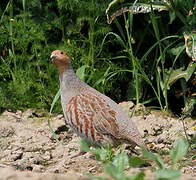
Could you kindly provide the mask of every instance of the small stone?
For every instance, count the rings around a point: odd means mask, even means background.
[[[51,155],[50,152],[46,152],[43,156],[42,154],[42,158],[47,161],[51,159]]]
[[[156,141],[156,137],[151,136],[151,138],[150,136],[147,140],[146,139],[147,143],[152,143]]]
[[[164,139],[160,137],[157,139],[157,143],[160,144],[158,143],[163,143],[164,141]]]
[[[22,158],[23,153],[20,149],[19,151],[13,153],[10,157],[11,160],[14,161],[15,161]]]
[[[161,143],[162,144],[158,144],[157,143],[156,148],[159,148],[160,149],[165,147],[165,145]]]
[[[33,112],[35,111],[32,109],[28,109],[22,113],[22,117],[25,119],[31,117]]]
[[[38,165],[34,164],[33,167],[32,171],[37,172],[44,172],[45,170],[44,166],[40,165]]]
[[[6,138],[4,137],[10,137],[14,135],[15,133],[15,129],[11,126],[9,127],[0,127],[0,137]]]

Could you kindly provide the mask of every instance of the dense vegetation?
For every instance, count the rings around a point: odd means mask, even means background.
[[[196,25],[195,8],[196,5],[194,0],[167,0],[169,1],[159,0],[131,0],[127,1],[119,0],[106,0],[102,1],[98,0],[87,0],[83,1],[73,0],[42,1],[34,0],[4,0],[0,5],[0,110],[9,109],[41,108],[48,109],[58,89],[58,76],[55,68],[50,64],[49,59],[50,53],[56,49],[64,49],[73,59],[74,67],[80,77],[86,82],[100,91],[106,94],[116,101],[131,100],[137,103],[143,103],[147,105],[162,109],[171,110],[176,113],[193,114],[196,102],[195,98],[196,78],[195,71],[196,63],[195,46],[196,40],[195,29]],[[58,105],[56,110],[60,109]],[[144,10],[148,7],[147,11]]]

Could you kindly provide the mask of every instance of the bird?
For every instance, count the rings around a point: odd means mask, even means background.
[[[64,51],[60,50],[56,50],[52,52],[50,57],[52,64],[54,64],[58,70],[59,74],[61,103],[64,116],[66,124],[70,127],[70,129],[87,142],[94,146],[103,146],[108,145],[117,146],[124,143],[132,145],[133,147],[138,146],[143,148],[145,145],[141,135],[138,129],[130,117],[121,108],[118,104],[108,97],[90,86],[84,82],[75,74],[71,61],[71,57],[67,55]]]

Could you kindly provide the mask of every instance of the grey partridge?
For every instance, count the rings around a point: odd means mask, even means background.
[[[145,147],[141,136],[136,126],[131,119],[119,106],[119,105],[109,98],[93,88],[88,85],[77,77],[72,67],[71,62],[71,58],[64,52],[60,50],[56,50],[52,52],[51,57],[52,63],[56,66],[59,71],[61,98],[62,109],[63,109],[65,120],[66,122],[74,132],[91,144],[94,145],[105,145],[110,144],[115,146],[121,143],[127,143],[133,145],[137,145],[141,147]]]

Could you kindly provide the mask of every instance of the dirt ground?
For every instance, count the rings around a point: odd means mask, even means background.
[[[21,112],[22,111],[13,112],[5,111],[0,116],[0,180],[39,180],[43,179],[68,180],[79,180],[89,179],[87,175],[89,173],[96,175],[104,175],[100,162],[95,160],[93,156],[89,153],[73,158],[70,157],[79,152],[79,139],[76,135],[69,131],[64,122],[63,115],[53,115],[51,118],[51,126],[57,134],[58,142],[53,136],[48,124],[48,114],[43,112],[39,112],[35,110],[29,109],[27,111]],[[157,111],[151,112],[145,109],[145,107],[141,105],[136,106],[131,102],[124,102],[119,104],[131,115],[134,113],[133,119],[137,125],[147,145],[152,151],[162,153],[168,152],[174,140],[181,136],[185,136],[183,125],[181,121],[169,115]],[[192,160],[184,164],[182,168],[183,173],[182,180],[191,180],[196,179],[196,161]],[[196,121],[189,119],[185,119],[185,125],[188,137],[193,137],[195,131]],[[145,179],[153,180],[154,177],[150,167],[144,167]],[[131,175],[139,171],[139,168],[129,169],[127,173]]]

